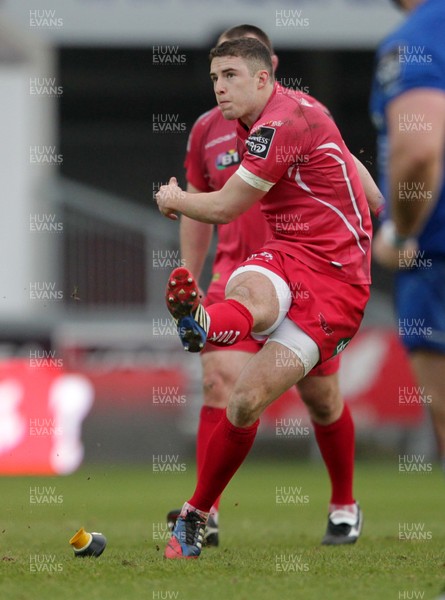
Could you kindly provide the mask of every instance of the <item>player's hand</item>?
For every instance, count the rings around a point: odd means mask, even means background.
[[[385,221],[380,228],[374,237],[372,257],[382,266],[391,270],[408,269],[413,267],[416,261],[418,250],[418,244],[414,238],[407,239],[402,245],[396,245],[396,241],[394,225],[391,221]]]
[[[163,185],[155,195],[159,210],[165,216],[173,220],[177,220],[179,218],[174,209],[177,207],[177,202],[184,193],[182,189],[178,185],[175,177],[171,177],[169,181],[168,185]]]

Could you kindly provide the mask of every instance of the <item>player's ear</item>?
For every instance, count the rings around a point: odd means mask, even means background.
[[[271,59],[272,63],[273,71],[275,73],[278,67],[279,61],[278,57],[276,54],[272,54],[274,55],[271,55]]]
[[[270,75],[267,70],[263,69],[265,70],[260,70],[257,72],[258,82],[258,88],[260,89],[264,87],[270,80]]]

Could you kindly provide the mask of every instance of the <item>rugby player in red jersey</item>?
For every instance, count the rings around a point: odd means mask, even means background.
[[[242,163],[237,172],[221,190],[229,203],[220,202],[217,214],[211,210],[213,193],[196,195],[194,199],[209,197],[209,205],[189,203],[190,194],[184,195],[173,182],[160,191],[158,198],[161,210],[169,216],[174,209],[206,222],[226,223],[259,202],[274,234],[273,238],[235,273],[227,290],[229,302],[210,306],[211,324],[208,341],[230,349],[234,342],[250,333],[253,318],[254,332],[270,335],[258,364],[262,364],[266,356],[283,346],[295,354],[295,367],[290,367],[289,380],[277,381],[260,392],[262,399],[259,405],[243,395],[253,367],[251,362],[241,375],[232,394],[231,403],[239,404],[239,393],[246,407],[240,412],[229,403],[228,420],[222,409],[212,428],[216,432],[231,424],[233,436],[253,442],[256,418],[276,396],[271,397],[272,389],[283,391],[306,375],[317,363],[331,371],[312,380],[326,380],[338,370],[336,355],[347,343],[361,319],[361,308],[356,313],[352,329],[332,309],[331,302],[320,302],[321,310],[306,323],[304,314],[322,292],[314,273],[325,273],[329,282],[329,301],[334,290],[331,279],[359,291],[356,300],[361,307],[367,294],[363,292],[368,276],[370,221],[354,160],[344,145],[336,127],[326,114],[324,107],[305,94],[282,93],[271,77],[272,67],[262,68],[257,87],[247,86],[245,82],[253,79],[251,71],[263,63],[248,52],[244,57],[230,55],[213,58],[216,63],[227,62],[227,69],[212,73],[219,105],[224,117],[233,120],[240,117],[237,134],[246,144]],[[317,439],[330,474],[346,470],[340,455],[347,464],[345,485],[340,481],[341,494],[350,488],[346,502],[331,503],[327,538],[342,530],[337,540],[324,543],[349,543],[356,540],[360,532],[361,520],[360,511],[352,496],[352,481],[354,444],[352,420],[340,397],[336,377],[332,385],[337,388],[338,399],[337,406],[330,407],[321,387],[314,407],[306,400],[315,426],[326,432],[326,444]],[[207,496],[203,501],[199,495],[183,508],[183,515],[175,530],[192,526],[198,538],[209,508]],[[196,287],[185,270],[180,268],[172,287],[186,293],[188,312],[197,310]],[[183,548],[177,540],[181,537],[178,532],[169,553],[175,556],[197,556],[199,544],[188,544]],[[194,339],[199,325],[195,322],[183,341],[197,350],[205,338],[205,332],[199,332],[200,344]],[[233,133],[216,130],[207,150],[233,138]],[[209,480],[204,457],[197,492],[201,493]],[[184,302],[170,297],[173,316],[181,318]],[[249,105],[261,120],[249,132],[253,116],[243,112]],[[301,262],[307,267],[311,276],[306,282],[295,266]],[[201,180],[195,186],[188,177],[193,192],[212,189]],[[293,340],[301,337],[311,350],[296,350]],[[298,156],[290,157],[288,149],[298,147]],[[302,327],[296,332],[292,330],[292,318]],[[243,101],[240,93],[242,89],[251,92]],[[305,114],[309,109],[312,118],[307,125]],[[219,316],[219,327],[216,306],[225,308]],[[317,385],[312,385],[313,396],[317,397]],[[263,111],[256,112],[267,96]],[[211,110],[195,126],[213,114]],[[294,122],[288,117],[292,105]],[[207,322],[206,312],[198,310]],[[237,194],[241,204],[235,207]],[[273,362],[267,373],[274,371]],[[214,434],[209,443],[214,446]],[[295,120],[296,112],[303,113]],[[288,311],[290,319],[283,319]],[[277,317],[270,323],[270,315]],[[357,248],[351,242],[351,235]]]
[[[332,492],[329,509],[332,519],[323,543],[349,543],[355,539],[344,520],[344,511],[350,509],[351,515],[346,517],[347,521],[355,519],[355,505],[353,498],[354,435],[347,407],[341,425],[337,422],[344,409],[338,382],[339,357],[335,357],[330,361],[313,369],[306,378],[298,383],[300,395],[309,408],[320,448],[330,475]],[[225,119],[218,106],[197,118],[190,134],[185,162],[188,192],[205,192],[220,189],[238,167],[240,160],[236,139],[236,123]],[[253,353],[259,351],[263,343],[249,336],[234,348],[208,345],[202,353],[204,403],[200,413],[197,437],[197,470],[203,462],[208,439],[225,410],[230,393],[240,373]],[[257,203],[232,222],[218,225],[218,243],[212,271],[212,281],[203,302],[204,306],[224,299],[224,290],[230,275],[238,265],[272,234],[260,210],[261,206]],[[181,257],[198,282],[213,234],[213,225],[182,217],[180,227]],[[273,68],[277,69],[278,59],[265,32],[253,25],[244,24],[229,29],[220,36],[218,43],[242,37],[253,37],[264,43],[270,52]],[[369,202],[375,209],[382,200],[379,190],[364,166],[356,160]],[[207,545],[218,545],[218,498],[212,506],[204,540]],[[171,530],[180,511],[174,509],[167,517]],[[287,228],[298,227],[298,224],[289,224]],[[325,427],[335,422],[334,428]]]

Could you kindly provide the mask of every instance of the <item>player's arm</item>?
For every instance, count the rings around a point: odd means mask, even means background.
[[[443,169],[445,142],[445,92],[430,88],[417,88],[406,92],[393,100],[387,108],[389,143],[389,155],[388,164],[391,213],[397,235],[404,238],[416,236],[431,213],[437,201],[443,178]],[[418,200],[414,194],[401,196],[402,190],[417,190],[424,193],[418,193]],[[401,115],[409,115],[412,123],[401,120]],[[424,125],[415,127],[416,123],[414,116],[418,116],[418,125]],[[425,201],[425,192],[430,198]]]
[[[384,205],[384,198],[380,190],[368,170],[358,158],[352,155],[354,159],[362,185],[364,189],[367,201],[371,212],[376,216],[378,216]]]
[[[391,221],[385,222],[375,236],[373,246],[373,255],[378,262],[387,268],[400,269],[401,260],[404,266],[409,266],[406,259],[417,249],[416,236],[433,209],[437,200],[442,180],[445,140],[445,94],[437,89],[416,88],[399,96],[390,103],[387,110],[389,143],[389,156],[388,161]],[[399,115],[409,114],[408,124],[417,122],[412,115],[420,115],[418,122],[426,125],[427,131],[423,127],[403,126]],[[414,194],[413,189],[423,193]],[[411,189],[411,194],[403,192]]]
[[[180,221],[180,246],[181,256],[184,261],[186,266],[194,275],[198,282],[211,244],[214,228],[212,224],[200,222],[183,215]],[[189,193],[199,193],[201,191],[188,182],[186,191]]]
[[[175,177],[171,178],[168,185],[162,186],[156,195],[158,206],[162,214],[172,219],[177,219],[177,212],[204,223],[222,224],[230,222],[249,209],[252,205],[263,197],[269,190],[272,184],[253,175],[251,177],[252,185],[234,173],[220,190],[207,193],[191,193],[185,192],[178,186]],[[259,189],[254,185],[262,185],[264,189]],[[246,178],[249,178],[249,172],[244,169],[247,174]]]

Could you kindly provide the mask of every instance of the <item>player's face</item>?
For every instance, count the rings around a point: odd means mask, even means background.
[[[242,119],[255,111],[258,102],[257,91],[258,76],[251,74],[245,61],[239,57],[228,56],[226,57],[216,57],[211,61],[210,76],[213,84],[217,102],[224,117],[229,120]]]

